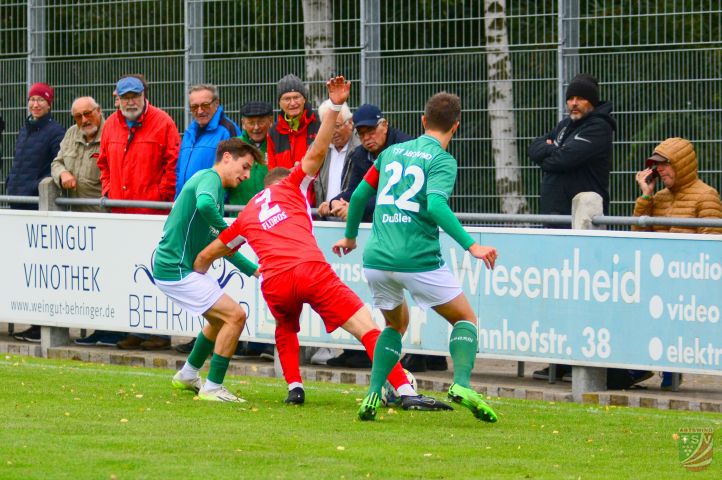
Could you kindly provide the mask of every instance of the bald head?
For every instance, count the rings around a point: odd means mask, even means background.
[[[100,106],[92,97],[87,96],[75,99],[71,107],[71,113],[76,124],[83,133],[86,142],[91,141],[96,135],[100,127],[102,120],[102,112]]]

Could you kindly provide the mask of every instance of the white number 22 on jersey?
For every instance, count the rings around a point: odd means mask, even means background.
[[[258,215],[259,222],[263,223],[271,217],[281,212],[280,205],[276,204],[270,208],[269,204],[271,200],[271,191],[267,187],[263,192],[255,201],[256,204],[262,203],[261,208]]]
[[[385,171],[391,173],[387,183],[383,188],[379,194],[377,200],[377,205],[391,205],[395,204],[399,209],[415,212],[419,211],[420,207],[419,203],[412,201],[413,197],[423,188],[425,178],[423,170],[418,165],[410,165],[404,170],[402,164],[398,162],[393,162],[385,166]],[[404,176],[413,176],[413,184],[407,189],[396,199],[389,193],[392,187],[399,183]]]

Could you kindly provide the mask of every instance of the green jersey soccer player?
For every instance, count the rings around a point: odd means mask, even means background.
[[[208,275],[195,272],[192,267],[197,254],[216,238],[220,232],[228,227],[223,218],[225,190],[237,187],[242,181],[248,178],[252,163],[263,159],[258,150],[239,139],[233,138],[219,143],[216,152],[216,161],[212,168],[199,171],[183,186],[164,225],[163,234],[154,256],[153,271],[156,286],[179,306],[190,313],[204,316],[208,322],[200,333],[184,366],[173,378],[172,383],[175,388],[195,391],[202,400],[234,402],[242,401],[223,386],[224,377],[246,320],[246,314],[237,302],[222,291],[216,279]],[[240,271],[249,276],[255,274],[258,266],[236,252],[228,258]],[[199,372],[211,352],[213,352],[206,382],[202,386]]]
[[[388,327],[380,335],[375,349],[369,391],[358,413],[360,420],[373,420],[380,403],[380,392],[390,368],[399,360],[402,347],[402,337],[408,327],[409,315],[403,291],[407,289],[421,309],[431,307],[453,325],[449,343],[450,352],[454,365],[454,382],[448,391],[451,400],[469,408],[477,418],[489,422],[497,421],[496,414],[470,386],[470,378],[478,346],[476,317],[458,282],[442,259],[439,241],[439,227],[475,257],[484,261],[487,268],[493,268],[498,254],[494,248],[477,244],[465,231],[447,204],[456,179],[457,163],[446,149],[458,127],[461,109],[459,97],[443,92],[430,97],[421,120],[426,133],[415,140],[391,146],[381,154],[351,197],[345,236],[332,247],[337,256],[346,254],[355,248],[359,225],[366,202],[376,193],[376,207],[374,212],[372,232],[363,254],[364,271],[373,295],[374,305],[381,309]]]

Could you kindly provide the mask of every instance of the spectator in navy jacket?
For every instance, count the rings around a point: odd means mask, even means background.
[[[59,150],[60,143],[65,133],[65,128],[54,120],[50,112],[54,97],[54,89],[48,85],[43,83],[36,83],[31,86],[28,96],[28,108],[29,114],[24,125],[18,135],[12,167],[7,178],[7,194],[19,196],[38,196],[38,184],[44,178],[50,176],[50,167],[52,162]],[[14,334],[14,338],[37,343],[40,342],[40,326],[34,325],[27,329]],[[37,204],[26,204],[10,203],[10,207],[15,209],[38,210]]]
[[[215,162],[216,148],[221,141],[241,135],[241,131],[238,125],[225,115],[223,107],[220,103],[217,87],[211,84],[199,84],[191,87],[189,91],[189,101],[191,113],[194,119],[184,133],[180,148],[180,152],[176,168],[176,198],[187,181],[196,172],[203,169],[211,168]]]
[[[7,180],[7,194],[19,196],[38,196],[38,184],[44,178],[50,176],[50,166],[58,151],[66,129],[53,119],[51,109],[54,97],[54,89],[45,83],[36,83],[31,86],[28,96],[28,116],[18,135],[13,162]],[[34,204],[24,204],[10,203],[11,208],[30,210],[37,210],[38,206]]]

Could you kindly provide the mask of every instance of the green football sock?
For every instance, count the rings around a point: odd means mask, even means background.
[[[230,358],[223,357],[215,353],[214,353],[211,359],[210,364],[209,371],[207,379],[214,383],[219,385],[223,384],[224,378],[228,368],[230,362]]]
[[[388,375],[394,366],[400,359],[402,347],[401,334],[396,330],[390,327],[386,327],[378,337],[375,349],[371,372],[369,392],[374,392],[380,395],[382,387],[386,381]]]
[[[215,343],[210,341],[200,331],[193,348],[187,359],[187,362],[194,367],[198,369],[202,368],[207,358],[213,350]]]
[[[454,383],[466,387],[470,387],[470,378],[478,348],[477,326],[468,321],[458,321],[454,326],[450,335],[449,347],[454,367]]]

